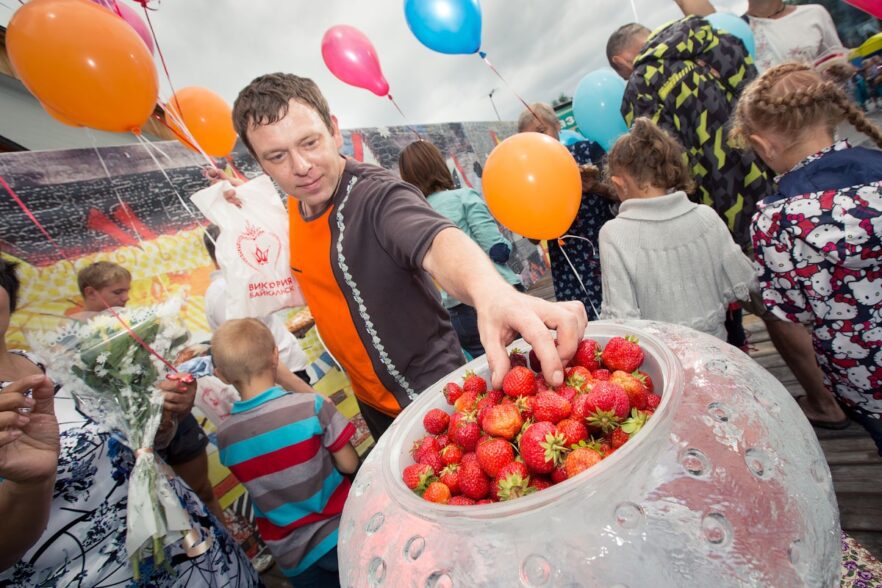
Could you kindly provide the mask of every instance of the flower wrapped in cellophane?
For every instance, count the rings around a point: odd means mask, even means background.
[[[158,565],[164,558],[164,546],[184,538],[192,529],[191,520],[169,483],[167,466],[154,456],[154,446],[163,416],[163,395],[156,384],[167,373],[169,364],[162,359],[174,358],[189,336],[180,319],[181,300],[173,300],[156,306],[119,309],[99,314],[84,322],[72,321],[56,331],[30,334],[31,344],[47,363],[50,375],[73,395],[81,412],[109,429],[135,453],[135,465],[130,475],[128,491],[126,548],[136,574],[141,560],[151,554]]]

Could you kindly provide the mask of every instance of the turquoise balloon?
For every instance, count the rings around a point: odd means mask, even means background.
[[[716,12],[704,18],[714,27],[714,28],[737,37],[742,41],[751,57],[755,59],[756,55],[756,47],[755,38],[749,24],[739,17],[733,14],[720,12]]]
[[[446,54],[469,54],[478,52],[481,44],[482,19],[480,6],[478,0],[405,0],[404,7],[406,21],[413,34],[422,44],[435,51]]]
[[[585,137],[598,143],[608,152],[617,139],[628,130],[620,111],[626,84],[612,69],[602,68],[586,75],[578,85],[573,101],[573,113],[580,131]]]
[[[584,136],[577,132],[572,130],[564,129],[559,132],[559,139],[562,144],[568,146],[587,140]]]

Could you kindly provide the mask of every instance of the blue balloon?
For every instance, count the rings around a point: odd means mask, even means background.
[[[716,12],[704,18],[715,28],[721,30],[739,38],[743,43],[751,57],[755,59],[756,55],[756,46],[754,34],[749,24],[739,17],[733,14],[720,12]]]
[[[569,146],[587,140],[584,136],[577,132],[572,130],[566,129],[562,129],[559,134],[559,139],[561,143],[565,146]]]
[[[408,26],[417,39],[423,44],[434,51],[447,54],[469,54],[478,52],[481,44],[482,17],[478,0],[405,0],[404,6],[405,16]]]
[[[602,68],[586,75],[580,82],[576,90],[573,101],[573,113],[580,131],[586,137],[598,143],[608,152],[617,139],[628,130],[620,111],[626,86],[624,81],[610,68]]]

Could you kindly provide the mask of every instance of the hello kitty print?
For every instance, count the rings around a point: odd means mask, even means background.
[[[875,418],[882,418],[882,181],[847,188],[800,195],[760,204],[753,220],[753,241],[756,259],[760,269],[760,283],[764,302],[776,315],[789,321],[806,323],[813,327],[814,347],[829,384],[840,399],[853,408]]]

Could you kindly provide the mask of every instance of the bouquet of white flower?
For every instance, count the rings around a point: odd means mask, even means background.
[[[85,322],[74,322],[52,333],[32,334],[31,343],[47,362],[51,376],[73,394],[81,411],[93,420],[106,426],[135,453],[136,461],[129,478],[126,546],[136,574],[141,559],[152,554],[156,564],[164,560],[164,546],[181,539],[192,529],[192,523],[161,468],[167,468],[153,456],[154,441],[163,415],[163,395],[155,384],[167,370],[167,364],[160,358],[172,358],[187,340],[188,334],[179,318],[181,301],[174,300],[152,307],[115,310],[119,317],[102,313]]]

